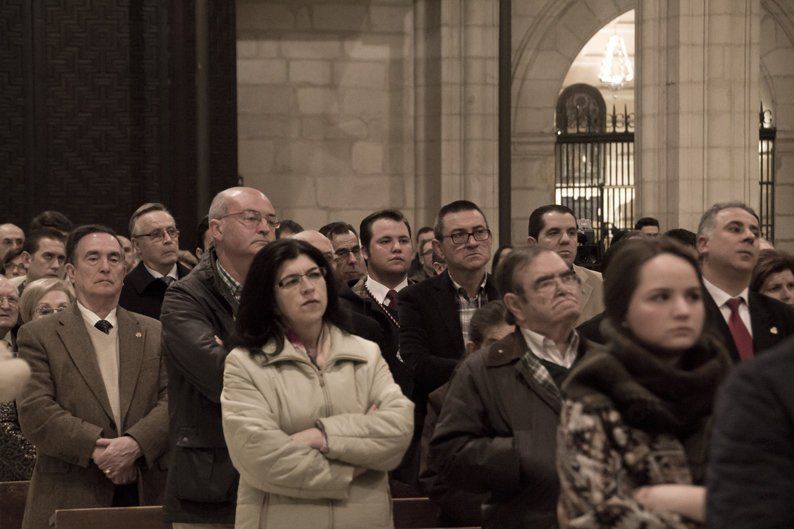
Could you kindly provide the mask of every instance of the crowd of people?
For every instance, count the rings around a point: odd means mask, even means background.
[[[55,509],[159,505],[175,529],[393,528],[390,486],[399,482],[438,505],[438,527],[531,528],[794,528],[790,501],[794,491],[794,392],[788,382],[794,363],[794,259],[761,239],[758,215],[742,202],[719,203],[704,212],[696,233],[677,228],[662,233],[658,220],[647,217],[614,239],[598,264],[579,259],[579,220],[567,206],[549,204],[529,212],[526,245],[494,247],[489,221],[476,203],[461,199],[440,207],[434,225],[414,231],[403,213],[391,208],[366,215],[357,228],[343,221],[305,229],[294,220],[280,219],[272,202],[259,190],[235,186],[216,195],[198,229],[199,246],[192,253],[180,247],[177,222],[163,203],[144,203],[130,216],[128,238],[101,224],[74,226],[63,214],[50,210],[34,218],[27,231],[7,222],[0,229],[0,481],[30,480],[23,529],[47,529]]]

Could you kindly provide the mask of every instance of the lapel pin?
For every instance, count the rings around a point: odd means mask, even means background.
[[[774,335],[777,335],[778,333],[778,331],[777,327],[771,327],[770,329],[770,333]]]
[[[136,332],[135,337],[137,338],[141,338],[142,336],[143,335],[139,332]]]

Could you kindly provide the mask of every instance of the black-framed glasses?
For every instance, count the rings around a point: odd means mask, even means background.
[[[218,217],[221,219],[234,216],[239,217],[239,219],[247,228],[253,228],[259,225],[263,219],[267,222],[268,226],[273,229],[277,229],[280,225],[281,221],[276,215],[268,214],[264,214],[259,211],[248,209],[242,211],[228,214]]]
[[[307,278],[312,284],[316,283],[326,276],[326,269],[322,267],[315,267],[302,274],[291,274],[284,277],[276,283],[280,289],[293,289],[299,285],[303,277]]]
[[[535,281],[533,288],[535,291],[543,294],[553,292],[556,286],[558,280],[565,287],[576,285],[580,283],[580,279],[572,269],[567,271],[552,275],[542,277]]]
[[[445,235],[444,238],[450,238],[454,244],[458,245],[467,243],[470,237],[473,237],[477,241],[481,242],[490,239],[491,235],[490,229],[484,228],[478,228],[471,232],[467,232],[462,230],[453,232],[449,235]]]
[[[144,234],[133,235],[132,238],[138,238],[145,237],[149,238],[153,242],[160,242],[164,240],[166,235],[167,234],[170,239],[174,239],[178,238],[180,233],[179,230],[174,227],[170,227],[168,228],[164,228],[158,229],[148,233]]]
[[[354,247],[350,248],[341,247],[335,250],[336,258],[340,260],[344,260],[348,258],[351,253],[357,258],[359,258],[361,253],[361,249],[358,245]]]

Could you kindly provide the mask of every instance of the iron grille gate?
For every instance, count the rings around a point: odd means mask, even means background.
[[[622,114],[617,113],[613,105],[611,113],[607,114],[603,98],[597,88],[584,84],[575,84],[565,89],[559,97],[557,108],[556,123],[555,169],[556,175],[555,187],[557,203],[571,208],[579,219],[589,219],[600,241],[606,240],[610,229],[633,229],[635,188],[634,173],[634,116],[625,109]]]
[[[768,240],[774,243],[775,235],[775,226],[774,222],[775,210],[775,147],[776,129],[773,125],[772,113],[770,109],[764,110],[762,105],[759,114],[759,152],[760,174],[759,182],[760,188],[760,204],[759,211],[761,234]]]

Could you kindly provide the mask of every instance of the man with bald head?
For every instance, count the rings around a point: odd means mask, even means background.
[[[348,291],[350,296],[356,297],[339,275],[338,260],[334,252],[333,246],[330,240],[317,230],[305,230],[290,236],[290,238],[305,241],[320,251],[329,263],[339,294],[340,307],[350,316],[353,333],[376,343],[383,354],[384,348],[388,346],[378,322],[371,318],[357,312],[353,303],[343,293]]]
[[[234,186],[215,195],[209,210],[209,230],[213,243],[207,250],[208,255],[183,279],[173,284],[166,292],[160,317],[163,328],[163,340],[169,376],[170,451],[171,455],[164,507],[165,518],[176,529],[196,527],[233,527],[235,511],[238,475],[231,463],[223,436],[220,402],[224,364],[228,351],[225,346],[234,332],[234,320],[238,310],[241,290],[254,257],[258,251],[274,240],[279,221],[272,203],[262,192],[252,188]]]
[[[3,224],[0,224],[0,262],[4,259],[6,254],[10,251],[21,248],[24,243],[25,235],[22,229],[15,225],[10,223]]]

